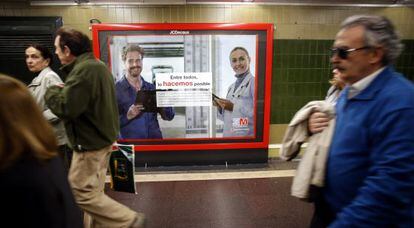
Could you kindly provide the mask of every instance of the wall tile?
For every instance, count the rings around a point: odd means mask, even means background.
[[[279,110],[271,113],[271,124],[287,124],[297,110],[311,100],[317,100],[324,99],[327,90],[330,86],[328,82],[331,76],[331,65],[329,62],[329,47],[333,44],[333,40],[283,40],[279,39],[274,41],[279,46],[274,49],[274,55],[280,60],[274,63],[273,78],[273,88],[277,88],[272,93],[272,106],[271,110]],[[414,81],[414,40],[404,40],[405,50],[396,64],[396,70],[404,74],[410,79]]]

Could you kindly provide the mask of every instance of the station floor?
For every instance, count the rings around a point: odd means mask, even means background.
[[[187,228],[248,228],[252,227],[263,228],[296,228],[308,227],[313,211],[313,205],[290,196],[290,188],[297,162],[286,162],[272,159],[266,164],[254,164],[219,166],[137,168],[135,177],[138,194],[134,194],[114,191],[107,185],[105,190],[109,196],[137,211],[145,213],[147,217],[147,227],[162,228],[174,228],[178,227]]]

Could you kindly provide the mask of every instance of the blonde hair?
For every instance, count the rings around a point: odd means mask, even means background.
[[[340,73],[338,69],[334,69],[332,72],[333,76],[331,80],[329,80],[329,82],[333,87],[334,85],[337,89],[341,90],[346,86],[345,82],[343,82],[340,78]]]
[[[23,157],[33,157],[41,161],[47,160],[57,155],[57,143],[53,131],[51,127],[44,118],[39,108],[31,94],[23,83],[15,79],[5,75],[0,74],[0,169],[7,168]]]

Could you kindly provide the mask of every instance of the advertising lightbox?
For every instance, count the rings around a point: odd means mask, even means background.
[[[107,64],[113,75],[117,96],[120,125],[119,144],[135,144],[135,151],[142,153],[141,161],[137,155],[138,163],[175,164],[202,161],[213,163],[225,161],[252,162],[264,161],[267,157],[269,130],[271,77],[273,44],[273,24],[184,24],[164,23],[162,24],[96,24],[92,25],[93,43],[95,56]]]

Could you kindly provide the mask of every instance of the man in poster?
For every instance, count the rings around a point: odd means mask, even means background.
[[[139,96],[137,100],[137,93],[141,94],[145,94],[145,91],[154,91],[156,86],[144,80],[141,75],[143,64],[144,50],[137,45],[130,44],[123,48],[122,54],[122,58],[125,68],[125,74],[121,79],[116,82],[116,93],[118,105],[120,125],[120,139],[161,139],[162,135],[157,118],[157,113],[160,113],[162,120],[173,120],[175,113],[172,107],[163,108],[156,108],[156,112],[152,108],[144,107]]]

